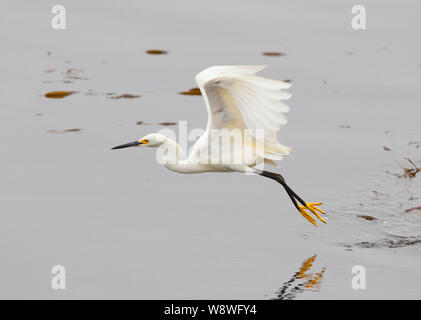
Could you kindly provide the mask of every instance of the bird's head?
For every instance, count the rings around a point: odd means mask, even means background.
[[[147,135],[140,139],[139,140],[113,147],[112,150],[116,149],[120,149],[130,147],[158,147],[160,146],[167,141],[167,137],[161,134],[156,133],[152,133]]]

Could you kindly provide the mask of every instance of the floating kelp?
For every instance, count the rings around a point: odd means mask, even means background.
[[[177,125],[177,122],[166,122],[154,123],[150,123],[142,121],[139,121],[135,123],[138,125],[155,125],[168,126],[172,126]]]
[[[403,158],[406,160],[414,167],[412,168],[404,168],[404,172],[403,177],[408,178],[412,178],[416,177],[416,174],[421,171],[421,169],[416,166],[414,162],[411,159],[407,158]]]
[[[74,133],[81,133],[82,129],[78,128],[71,128],[73,129],[58,130],[54,129],[46,131],[48,132],[46,133],[57,134]]]
[[[45,94],[45,97],[48,98],[57,99],[61,99],[68,96],[76,93],[76,91],[53,91]]]
[[[270,51],[266,52],[263,52],[262,55],[267,56],[275,57],[276,56],[285,56],[288,54],[284,53],[275,51]]]
[[[164,50],[154,49],[150,49],[152,50],[147,50],[146,53],[152,55],[157,55],[168,54],[168,52]]]
[[[409,212],[420,210],[421,212],[421,206],[417,206],[419,207],[415,207],[407,209],[403,212],[407,213],[411,213]]]
[[[360,248],[396,248],[407,247],[415,245],[420,245],[421,243],[421,239],[412,237],[397,237],[390,239],[391,238],[382,239],[375,242],[364,241],[353,244],[347,244],[341,243],[339,244],[347,248],[359,247]]]
[[[179,92],[178,93],[182,95],[192,95],[201,96],[201,93],[199,88],[192,88],[187,91]]]
[[[122,95],[114,96],[109,96],[110,99],[128,99],[137,98],[141,97],[141,95],[127,94],[120,94]]]
[[[357,215],[357,217],[364,219],[368,221],[374,221],[378,219],[372,216],[366,215]]]

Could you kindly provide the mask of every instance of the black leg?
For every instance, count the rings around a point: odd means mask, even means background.
[[[288,192],[290,191],[286,189],[287,193],[294,205],[297,210],[300,210],[298,206],[297,202],[290,192]]]
[[[263,171],[259,174],[273,180],[279,183],[283,186],[294,205],[297,210],[309,221],[316,226],[316,220],[304,210],[308,210],[312,213],[319,219],[326,224],[326,221],[322,218],[320,216],[317,211],[324,213],[323,211],[316,207],[316,205],[320,205],[322,203],[307,203],[300,197],[289,187],[285,181],[284,177],[280,174],[267,171]],[[301,203],[301,207],[298,205],[297,201]]]
[[[298,209],[298,206],[295,199],[296,199],[304,206],[306,206],[306,202],[293,191],[287,184],[283,176],[277,173],[273,173],[268,171],[263,171],[259,174],[261,175],[276,181],[282,185],[285,189],[292,201],[295,207]]]

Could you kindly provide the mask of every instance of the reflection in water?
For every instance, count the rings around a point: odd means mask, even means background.
[[[309,291],[318,292],[320,288],[323,277],[326,271],[326,267],[323,267],[320,272],[316,273],[310,273],[312,266],[316,259],[316,254],[304,261],[299,270],[292,276],[290,280],[284,283],[279,290],[275,299],[273,300],[290,300],[295,299],[296,295],[304,291]]]

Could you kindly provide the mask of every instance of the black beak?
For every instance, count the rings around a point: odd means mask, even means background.
[[[112,148],[112,150],[117,149],[127,148],[130,147],[135,147],[141,144],[143,144],[138,141],[133,141],[135,142],[132,142],[120,145]]]

